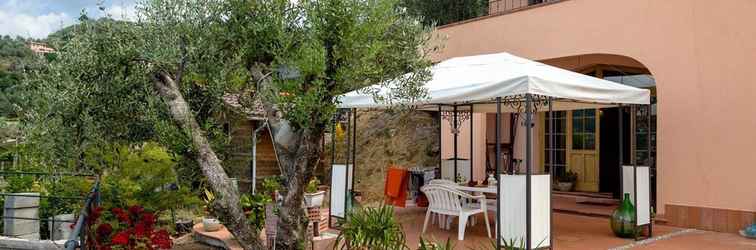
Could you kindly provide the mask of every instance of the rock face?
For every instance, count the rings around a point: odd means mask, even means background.
[[[39,193],[16,193],[18,194],[27,196],[7,196],[4,203],[4,216],[13,218],[5,218],[3,228],[4,228],[3,235],[11,237],[32,240],[40,240],[40,220],[21,219],[24,218],[39,219],[39,197],[29,197],[32,196],[39,196]]]
[[[386,170],[390,165],[396,165],[403,168],[434,166],[438,166],[439,148],[439,131],[438,116],[437,112],[413,111],[394,111],[376,110],[374,111],[358,111],[357,131],[356,172],[355,186],[356,190],[362,192],[364,201],[371,202],[377,202],[382,200]],[[346,134],[337,133],[336,163],[344,163],[346,146]],[[326,146],[324,158],[326,165],[330,164],[331,156],[331,146],[329,142]],[[327,166],[324,170],[328,173]]]

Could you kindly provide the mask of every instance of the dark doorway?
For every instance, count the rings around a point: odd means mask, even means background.
[[[619,137],[619,113],[617,108],[600,109],[601,118],[600,119],[600,129],[601,133],[600,137],[599,178],[599,192],[606,193],[612,193],[613,197],[619,198],[620,187],[619,170],[619,147],[618,143]]]

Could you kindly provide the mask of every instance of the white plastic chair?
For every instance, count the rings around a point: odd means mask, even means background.
[[[431,224],[435,224],[437,220],[439,224],[439,228],[448,230],[449,229],[450,229],[451,220],[450,216],[448,219],[444,214],[439,214],[431,213]],[[456,186],[458,184],[450,180],[444,179],[433,179],[428,182],[428,184],[442,185],[446,185],[452,187]]]
[[[434,180],[430,180],[428,184],[443,185],[449,185],[453,186],[458,185],[458,184],[450,180],[442,179],[432,179]]]
[[[491,237],[487,209],[486,197],[483,195],[474,196],[445,185],[432,184],[421,187],[421,191],[424,192],[429,201],[429,205],[427,210],[422,233],[425,233],[430,218],[433,212],[440,215],[457,216],[459,219],[458,240],[464,240],[464,233],[467,223],[469,217],[479,213],[483,213],[485,221],[487,234],[489,238]],[[464,199],[476,200],[480,203],[480,207],[474,207],[467,204]]]

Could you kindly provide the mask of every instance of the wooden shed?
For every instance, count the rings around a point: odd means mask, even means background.
[[[270,133],[265,124],[265,114],[258,101],[254,103],[254,108],[250,108],[240,104],[238,95],[226,95],[223,100],[229,107],[232,112],[226,117],[227,125],[226,129],[230,139],[229,147],[223,162],[224,167],[230,177],[238,179],[240,192],[251,192],[253,183],[259,188],[263,179],[268,177],[280,175],[278,163]],[[255,132],[257,141],[256,145],[253,145],[253,139]],[[253,165],[253,156],[256,160]],[[257,170],[253,174],[253,168]]]

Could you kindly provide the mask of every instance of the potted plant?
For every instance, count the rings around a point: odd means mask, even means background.
[[[204,191],[205,196],[203,199],[205,203],[205,216],[202,220],[203,225],[203,229],[207,232],[212,232],[217,231],[221,228],[221,224],[219,220],[214,217],[214,212],[213,203],[215,202],[215,198],[214,194],[210,191],[206,189]]]
[[[305,205],[307,208],[318,207],[322,206],[325,195],[325,191],[319,191],[317,187],[321,184],[317,178],[312,178],[307,184],[304,196],[305,200]]]
[[[577,181],[577,174],[569,170],[568,170],[562,175],[557,176],[557,189],[564,192],[572,190],[576,181]]]

